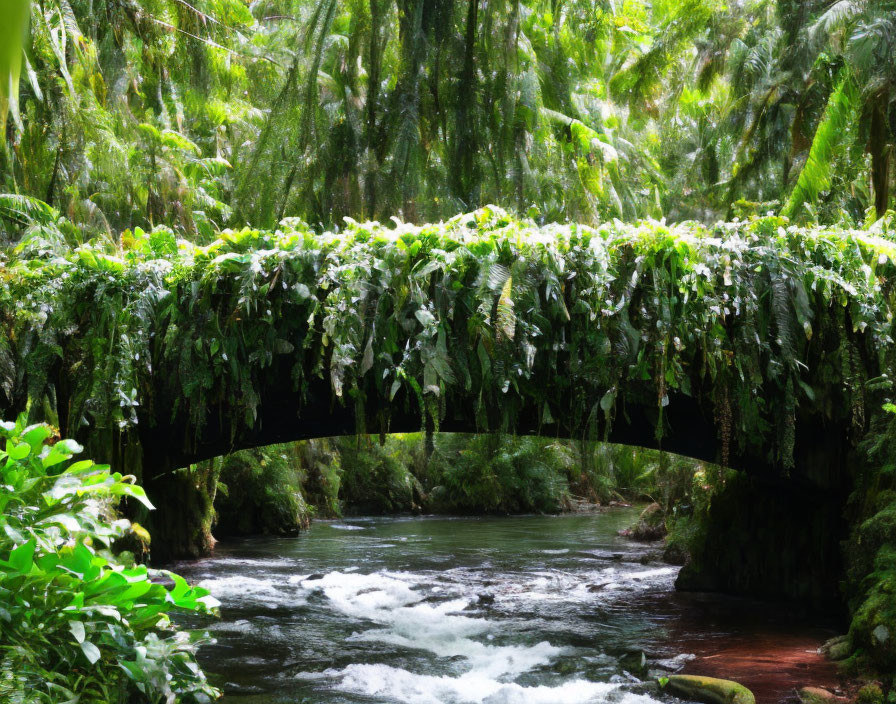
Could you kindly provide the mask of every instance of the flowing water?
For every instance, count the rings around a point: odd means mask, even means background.
[[[580,704],[595,702],[650,704],[663,697],[638,679],[692,665],[695,654],[711,658],[735,642],[744,644],[734,655],[753,652],[771,632],[774,646],[785,646],[773,659],[810,651],[826,634],[799,623],[785,626],[762,605],[674,594],[673,584],[678,569],[654,560],[651,548],[617,536],[617,531],[634,523],[638,510],[619,509],[592,515],[503,518],[378,518],[315,523],[307,533],[291,539],[252,538],[217,546],[215,557],[177,568],[221,600],[222,619],[209,628],[214,641],[201,650],[203,664],[226,693],[224,704],[372,703],[437,704]],[[824,664],[801,655],[788,671],[796,680],[822,676]],[[745,623],[730,627],[734,616]]]

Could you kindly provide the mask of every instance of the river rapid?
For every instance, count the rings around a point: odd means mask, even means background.
[[[831,674],[812,651],[830,633],[788,611],[746,601],[675,593],[673,587],[678,568],[659,562],[654,548],[616,535],[636,520],[637,509],[615,509],[595,514],[504,518],[379,518],[316,522],[307,533],[295,538],[251,538],[219,545],[213,558],[177,566],[186,577],[208,588],[222,603],[222,618],[208,629],[214,641],[203,646],[200,659],[214,681],[225,690],[224,704],[374,703],[411,704],[587,704],[593,702],[651,704],[665,697],[640,681],[701,663],[721,668],[728,648],[731,661],[746,658],[747,678],[768,669],[769,678],[755,677],[752,686],[784,676],[769,692],[757,691],[759,701],[782,701],[788,687],[819,682]]]

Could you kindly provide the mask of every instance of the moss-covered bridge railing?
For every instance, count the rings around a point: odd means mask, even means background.
[[[285,222],[277,232],[229,231],[207,246],[194,246],[166,230],[125,232],[119,241],[61,250],[36,235],[0,268],[0,416],[22,413],[50,421],[142,479],[164,518],[185,509],[172,492],[171,469],[241,448],[319,436],[421,429],[534,432],[596,438],[655,447],[833,491],[847,486],[850,451],[889,388],[886,375],[893,367],[892,317],[896,246],[870,232],[798,229],[775,217],[707,228],[695,225],[536,226],[512,219],[497,208],[485,208],[434,226],[349,224],[338,234],[316,235],[300,222]]]

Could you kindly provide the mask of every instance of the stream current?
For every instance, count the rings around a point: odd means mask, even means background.
[[[222,618],[208,628],[213,641],[200,650],[202,664],[225,693],[224,704],[376,703],[407,704],[585,704],[596,702],[651,704],[661,696],[638,684],[640,678],[675,671],[739,641],[755,649],[757,629],[773,648],[806,653],[829,634],[771,613],[763,604],[674,593],[673,585],[678,569],[656,560],[655,548],[619,537],[617,531],[634,523],[638,509],[616,509],[601,513],[552,517],[478,518],[382,518],[316,522],[307,533],[295,538],[250,538],[218,545],[213,558],[177,567],[182,574],[208,588],[222,603]],[[809,661],[792,666],[793,686],[824,664]],[[771,655],[770,667],[788,654]],[[770,691],[766,701],[782,700]]]

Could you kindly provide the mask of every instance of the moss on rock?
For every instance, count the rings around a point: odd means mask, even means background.
[[[854,704],[884,704],[884,695],[880,686],[876,683],[872,683],[864,686],[857,693],[854,700]]]
[[[711,704],[755,704],[755,698],[752,692],[742,685],[733,681],[715,678],[692,675],[670,675],[666,680],[666,687],[670,692],[679,696]]]
[[[645,541],[655,541],[664,538],[667,534],[665,513],[659,503],[654,502],[646,507],[640,515],[637,523],[631,528],[623,532],[623,534],[636,540]]]
[[[887,488],[892,479],[890,471],[882,470],[875,476],[876,481],[864,492],[864,514],[871,514],[853,530],[846,551],[849,556],[848,579],[852,617],[849,633],[852,645],[858,650],[857,666],[859,670],[869,667],[875,672],[892,674],[896,663],[896,492]]]
[[[850,656],[854,650],[850,639],[848,635],[842,635],[830,639],[824,643],[821,649],[822,653],[829,659],[833,661],[840,661],[844,660]]]
[[[840,697],[825,689],[817,687],[803,687],[798,692],[798,696],[802,704],[840,704],[846,701],[845,697]]]

